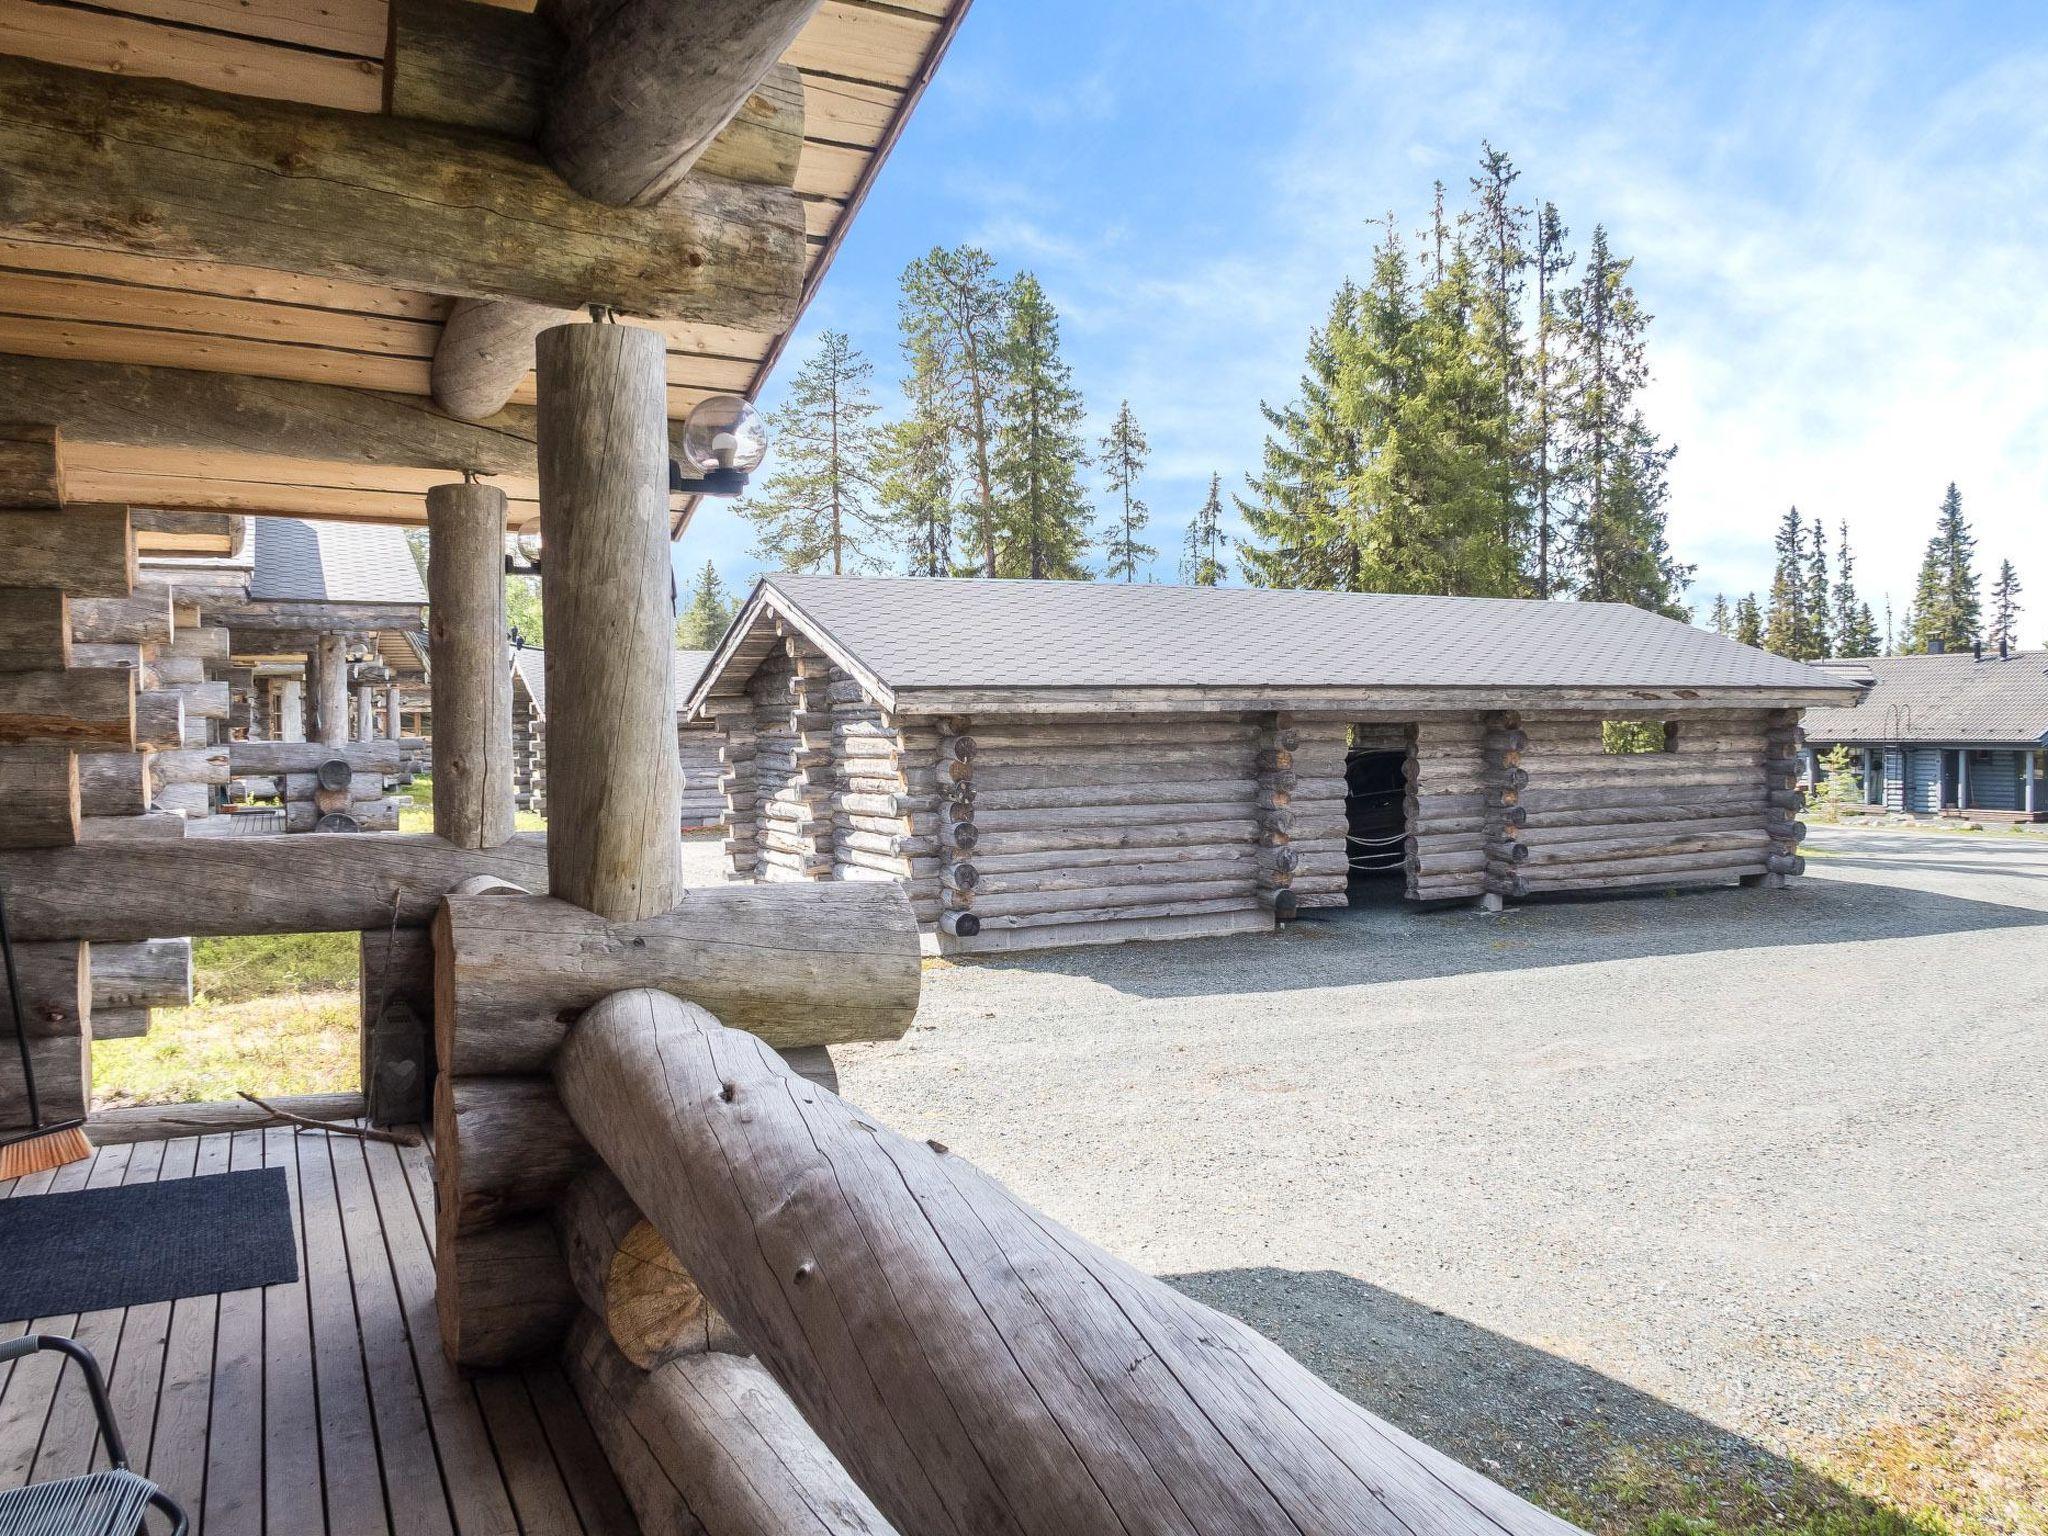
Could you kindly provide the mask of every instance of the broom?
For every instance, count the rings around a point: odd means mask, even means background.
[[[4,965],[28,1109],[28,1129],[0,1132],[0,1180],[13,1179],[83,1159],[93,1153],[80,1118],[44,1123],[42,1116],[11,937],[6,920],[4,889],[0,891],[0,955],[4,955]]]

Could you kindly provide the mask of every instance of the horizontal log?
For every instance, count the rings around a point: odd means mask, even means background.
[[[1247,838],[1255,825],[1250,804],[1235,801],[1115,807],[1058,808],[1027,811],[976,810],[974,821],[983,836],[1012,831],[1068,831],[1162,825],[1183,825],[1201,822],[1233,822],[1243,824]]]
[[[869,885],[800,883],[693,888],[676,911],[639,922],[612,924],[563,902],[523,897],[450,897],[435,925],[437,972],[436,1026],[442,1071],[467,1075],[541,1071],[576,1016],[613,990],[652,986],[717,1009],[775,1046],[799,1046],[900,1037],[915,1011],[920,983],[914,923],[901,890],[886,882]]]
[[[82,753],[77,756],[78,802],[82,816],[138,816],[147,811],[154,793],[153,764],[157,754],[147,751],[107,753]]]
[[[90,984],[96,1039],[106,1037],[99,1027],[100,1016],[107,1010],[139,1010],[190,1005],[193,994],[193,948],[190,939],[157,939],[138,943],[102,943],[90,945]]]
[[[76,755],[66,747],[32,746],[0,747],[0,849],[56,849],[78,842],[81,816],[81,788]],[[10,902],[15,899],[12,886],[8,886]]]
[[[135,718],[135,747],[175,751],[184,747],[187,735],[184,697],[179,691],[147,689],[136,693]]]
[[[155,752],[150,759],[151,774],[155,785],[185,784],[224,785],[230,780],[229,744],[224,742],[205,747]]]
[[[46,421],[33,423],[13,421],[0,422],[0,509],[45,508],[63,504],[62,457],[58,427]],[[0,396],[24,406],[33,403],[29,396]]]
[[[443,1351],[457,1364],[478,1368],[498,1367],[555,1349],[581,1307],[550,1220],[532,1215],[466,1234],[448,1233],[438,1238],[435,1249],[435,1295]]]
[[[625,1358],[587,1311],[571,1325],[563,1366],[643,1531],[735,1536],[894,1536],[894,1530],[823,1445],[762,1363],[723,1351],[681,1354],[643,1372]]]
[[[801,204],[791,192],[702,178],[686,181],[653,207],[618,210],[581,199],[523,146],[466,130],[246,96],[228,97],[170,82],[70,69],[0,58],[0,162],[25,168],[0,197],[0,231],[21,237],[239,264],[460,296],[519,299],[567,308],[598,301],[640,315],[776,332],[792,319],[805,254]]]
[[[24,1023],[29,1038],[74,1037],[80,1032],[91,1011],[88,944],[67,940],[16,944],[14,957]],[[0,1097],[0,1124],[14,1127],[16,1103]],[[0,1056],[15,1055],[14,1026],[11,1016],[5,1017],[5,1049]]]
[[[136,580],[136,553],[127,507],[82,503],[59,510],[7,512],[5,528],[6,560],[0,563],[0,588],[60,588],[75,598],[127,597]],[[0,219],[4,219],[5,199],[0,195]],[[4,117],[0,117],[0,139],[4,139]]]
[[[1005,911],[1005,905],[990,905],[990,898],[1026,897],[1041,893],[1114,889],[1141,886],[1178,891],[1187,885],[1215,881],[1242,882],[1258,878],[1262,868],[1249,850],[1208,850],[1209,857],[1164,863],[1132,862],[1127,855],[1124,863],[1083,865],[1072,868],[984,871],[976,867],[979,880],[974,906],[985,918]]]
[[[1654,830],[1641,835],[1559,844],[1540,844],[1530,854],[1531,871],[1562,866],[1734,850],[1759,852],[1769,841],[1761,829],[1739,830],[1682,834]]]
[[[1647,887],[1672,887],[1699,884],[1718,884],[1768,872],[1765,861],[1758,859],[1750,862],[1675,871],[1623,871],[1591,873],[1575,872],[1522,881],[1516,895],[1629,889]]]
[[[82,843],[111,843],[141,841],[181,840],[186,836],[187,824],[183,815],[170,812],[150,812],[138,815],[106,816],[80,816],[78,841]]]
[[[1158,899],[1163,893],[1153,892],[1154,900],[1089,907],[1066,907],[982,917],[982,931],[997,932],[1083,925],[1139,923],[1158,918],[1199,917],[1261,910],[1261,887],[1250,884],[1221,895],[1206,895],[1199,892],[1176,892],[1165,899]]]
[[[60,670],[75,664],[69,625],[69,599],[63,590],[52,588],[0,588],[0,671]]]
[[[1248,775],[1236,778],[1194,779],[1164,778],[1148,782],[1025,789],[1001,789],[977,786],[976,808],[998,811],[1122,805],[1155,806],[1166,803],[1208,803],[1242,798],[1248,805],[1259,793],[1256,779]]]
[[[592,1153],[561,1107],[552,1082],[544,1077],[458,1077],[443,1071],[434,1089],[437,1226],[442,1242],[554,1207],[572,1181],[595,1165]]]
[[[395,774],[403,771],[408,757],[428,749],[430,744],[416,739],[382,740],[331,745],[314,742],[236,741],[228,743],[231,773],[237,777],[248,775],[283,775],[316,772],[322,763],[338,760],[348,765],[352,773]]]
[[[1520,807],[1524,818],[1522,825],[1529,830],[1563,830],[1679,820],[1759,820],[1767,813],[1762,797],[1751,793],[1729,801],[1701,801],[1673,804],[1598,806],[1537,810]]]
[[[73,848],[0,852],[0,879],[9,893],[9,919],[21,939],[85,938],[96,941],[136,941],[166,934],[211,936],[378,930],[392,925],[419,927],[429,923],[443,894],[469,875],[489,874],[529,888],[546,886],[545,842],[536,834],[520,834],[497,850],[464,850],[428,835],[379,835],[349,838],[279,836],[85,843]]]
[[[174,632],[172,594],[168,585],[140,581],[131,594],[123,596],[73,597],[69,610],[72,640],[79,643],[150,645],[170,645]]]
[[[135,673],[124,668],[72,668],[37,672],[0,672],[0,746],[65,747],[76,749],[132,749],[135,744]]]
[[[1112,910],[1124,906],[1157,904],[1167,893],[1174,902],[1197,902],[1246,896],[1254,889],[1254,870],[1248,865],[1242,874],[1200,881],[1175,880],[1164,891],[1160,886],[1096,884],[1068,888],[1031,890],[1000,894],[976,893],[973,908],[986,926],[1001,917],[1055,912]]]
[[[679,1355],[717,1347],[743,1349],[704,1298],[700,1289],[613,1175],[599,1166],[573,1180],[554,1208],[553,1218],[569,1275],[591,1319],[600,1323],[611,1344],[638,1370],[645,1371]]]
[[[102,1008],[95,1005],[92,1017],[92,1038],[95,1043],[113,1040],[143,1038],[150,1032],[153,1016],[151,1010],[143,1007],[131,1008]]]

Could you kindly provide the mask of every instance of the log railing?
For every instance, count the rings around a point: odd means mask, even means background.
[[[940,1144],[906,1139],[789,1067],[772,1048],[665,991],[613,993],[580,1015],[553,1064],[562,1108],[758,1366],[671,1357],[642,1379],[590,1319],[572,1330],[570,1372],[649,1529],[895,1531],[904,1536],[1120,1532],[1525,1532],[1559,1536],[1573,1529],[1395,1429],[1329,1388],[1271,1343],[1064,1230]],[[772,1378],[802,1422],[759,1395],[733,1435],[719,1427]]]

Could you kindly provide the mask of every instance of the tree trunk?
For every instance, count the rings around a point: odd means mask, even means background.
[[[462,848],[501,846],[514,832],[511,720],[512,680],[506,638],[504,550],[506,499],[502,490],[478,482],[435,486],[427,496],[431,556],[428,565],[432,708],[434,720],[433,795],[435,833]]]

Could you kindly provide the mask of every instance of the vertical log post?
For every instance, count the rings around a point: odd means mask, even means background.
[[[398,740],[402,735],[402,707],[400,686],[395,680],[387,684],[385,695],[384,718],[384,732],[387,739]]]
[[[303,741],[305,737],[305,684],[299,678],[283,678],[278,680],[276,697],[277,711],[275,737],[281,741]]]
[[[369,741],[375,739],[375,687],[367,681],[358,680],[356,684],[355,737],[356,741]]]
[[[682,895],[679,770],[673,704],[673,624],[668,534],[665,354],[662,335],[650,329],[598,323],[545,330],[537,341],[539,466],[549,732],[550,892],[616,922],[656,916],[673,908]]]
[[[506,843],[514,829],[511,747],[511,677],[505,642],[504,535],[507,499],[501,489],[480,483],[466,482],[434,486],[427,495],[429,538],[429,638],[434,725],[433,798],[435,833],[462,848],[489,848]]]
[[[346,650],[346,637],[340,633],[319,636],[315,655],[317,662],[316,695],[316,740],[325,745],[344,746],[348,740],[348,692]]]

